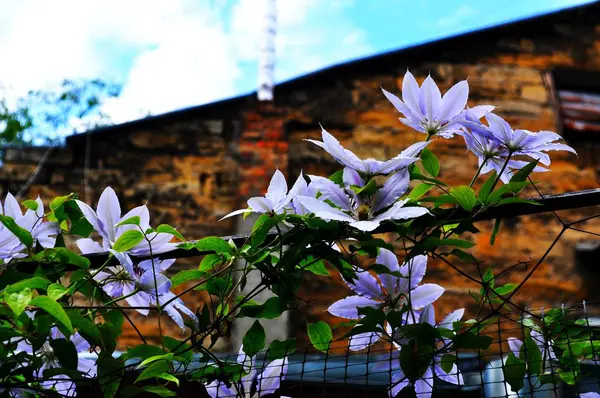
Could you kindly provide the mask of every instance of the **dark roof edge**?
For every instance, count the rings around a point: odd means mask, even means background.
[[[441,38],[435,40],[413,44],[408,46],[392,50],[363,57],[355,58],[289,79],[276,85],[276,90],[297,84],[302,81],[323,73],[341,69],[352,64],[367,62],[375,59],[398,54],[419,48],[425,46],[443,44],[455,40],[462,39],[507,28],[514,25],[533,22],[553,17],[566,12],[570,12],[600,4],[600,0],[596,0],[591,2],[564,8],[550,12],[535,14],[525,18],[513,20],[508,22]],[[244,103],[256,96],[256,91],[251,92],[209,103],[179,109],[164,113],[113,125],[106,126],[95,129],[67,137],[67,141],[79,136],[111,131],[152,122],[176,116],[185,113],[197,111],[204,111],[211,108],[216,108],[226,105],[234,105]]]

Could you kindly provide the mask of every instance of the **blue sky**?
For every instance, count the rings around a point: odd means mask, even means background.
[[[10,61],[0,64],[0,81],[15,96],[22,95],[26,90],[50,87],[65,78],[101,78],[124,84],[121,98],[106,103],[106,111],[118,122],[218,100],[255,90],[256,85],[258,56],[263,14],[263,0],[54,0],[50,2],[43,0],[0,0],[0,53],[11,54]],[[278,23],[276,79],[282,81],[337,63],[378,53],[589,2],[580,0],[278,0]]]

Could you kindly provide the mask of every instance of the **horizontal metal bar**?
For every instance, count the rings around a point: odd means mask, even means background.
[[[582,208],[594,206],[600,206],[600,189],[592,189],[555,195],[548,195],[541,199],[537,198],[528,198],[536,201],[538,205],[523,203],[515,203],[486,209],[475,214],[467,212],[461,209],[439,209],[434,217],[442,221],[446,224],[451,224],[463,219],[469,218],[474,221],[492,220],[500,218],[539,214],[548,212]],[[201,251],[196,249],[186,250],[177,248],[170,251],[156,256],[161,259],[186,258],[209,254],[211,252]],[[107,262],[109,253],[95,253],[85,255],[90,261],[93,269]],[[222,237],[226,240],[231,239],[239,247],[244,244],[250,234],[240,234]],[[373,232],[380,233],[393,232],[394,226],[390,224],[383,224]],[[274,238],[277,233],[271,233],[269,237]],[[15,261],[15,264],[24,262]]]

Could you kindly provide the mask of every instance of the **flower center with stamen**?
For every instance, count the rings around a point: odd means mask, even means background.
[[[358,207],[357,212],[357,217],[359,221],[365,221],[369,219],[370,215],[370,206],[363,204]]]

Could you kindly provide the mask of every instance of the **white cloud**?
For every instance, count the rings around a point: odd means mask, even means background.
[[[461,5],[453,12],[451,14],[438,19],[437,18],[436,25],[439,28],[451,28],[459,26],[464,23],[466,19],[471,18],[476,14],[476,10],[469,5]]]
[[[43,0],[0,0],[3,12],[0,16],[0,53],[4,55],[0,68],[0,81],[11,86],[17,94],[55,84],[66,78],[123,78],[124,87],[120,98],[108,102],[105,109],[119,122],[141,116],[141,112],[159,113],[183,107],[204,103],[238,94],[240,85],[252,88],[257,77],[244,74],[244,67],[256,64],[263,19],[263,0],[208,1],[184,0],[54,0],[50,2]],[[347,0],[278,0],[277,74],[278,81],[369,51],[365,37],[343,13],[344,9],[353,3]],[[129,59],[123,71],[123,53]],[[241,79],[252,79],[252,84],[244,83]]]

